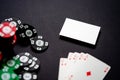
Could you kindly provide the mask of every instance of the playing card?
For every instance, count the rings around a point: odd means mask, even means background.
[[[86,68],[84,68],[85,72],[86,72],[86,76],[89,76],[85,78],[88,80],[87,78],[91,77],[91,79],[89,80],[99,80],[97,79],[101,80],[104,79],[104,78],[109,71],[111,67],[102,61],[96,58],[89,54],[87,54],[86,57],[86,64],[85,62]]]
[[[70,68],[70,64],[71,66],[73,64],[71,60],[74,60],[75,62],[74,58],[74,56],[75,58],[74,53],[70,52],[69,51],[68,58],[60,58],[59,67],[59,69],[58,80],[65,80],[67,78],[66,74],[67,76],[67,72]]]
[[[69,66],[66,70],[65,78],[62,80],[72,80],[72,75],[70,76],[68,76],[71,71],[74,71],[70,69],[73,69],[75,63],[78,56],[77,57],[78,53],[69,53],[68,56],[68,66]]]
[[[82,58],[84,54],[85,53],[79,53],[75,52],[74,55],[74,56],[78,56],[75,58],[74,64],[71,64],[71,67],[69,67],[69,70],[67,70],[66,74],[67,72],[66,76],[67,74],[67,79],[65,80],[77,80],[76,75],[77,77],[76,72],[79,71],[80,71],[78,67],[78,60]],[[74,58],[73,57],[73,59],[74,59]],[[72,59],[71,58],[71,60],[72,60]],[[80,62],[79,61],[79,63],[80,63]]]
[[[79,53],[76,52],[72,53],[74,52],[70,52],[68,55],[68,59],[71,61],[76,61],[77,57],[78,57]]]
[[[66,72],[67,67],[68,69],[67,62],[68,64],[68,59],[66,58],[60,58],[59,67],[58,80],[64,80]]]
[[[106,76],[109,71],[111,67],[102,61],[98,59],[87,53],[80,52],[82,53],[74,52],[75,53],[71,52],[68,54],[68,58],[60,58],[59,71],[58,80],[103,80],[105,76]]]
[[[71,80],[103,80],[103,79],[110,69],[110,66],[106,64],[98,59],[97,59],[94,57],[88,54],[84,54],[81,56],[80,54],[79,60],[76,61],[76,64],[73,65],[75,66],[74,69],[75,67],[74,71],[71,72],[72,76],[73,74],[73,79]]]
[[[75,20],[68,18],[66,18],[65,22],[59,34],[61,36],[62,36],[74,39],[85,42],[90,44],[95,45],[98,37],[98,35],[100,31],[100,27],[98,26],[97,26],[83,22]]]

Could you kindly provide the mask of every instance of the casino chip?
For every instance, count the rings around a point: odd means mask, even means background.
[[[3,21],[5,21],[9,22],[18,28],[17,29],[18,31],[19,27],[23,26],[22,25],[22,23],[20,19],[16,18],[8,18]]]
[[[14,57],[13,58],[13,59],[8,60],[6,64],[6,66],[8,66],[11,70],[15,70],[19,68],[20,66],[20,60],[18,58]]]
[[[30,65],[23,68],[24,70],[29,71],[34,71],[39,69],[40,65],[40,60],[39,62],[38,58],[34,57],[31,59],[33,60],[31,64]]]
[[[9,38],[15,35],[16,31],[16,26],[12,24],[9,22],[2,22],[0,25],[0,36],[3,38]]]
[[[13,39],[11,44],[15,44],[17,40],[17,36],[15,35],[14,34]]]
[[[0,80],[19,80],[19,76],[12,71],[8,70],[9,71],[1,70],[0,71]]]
[[[37,78],[38,78],[36,73],[32,72],[34,73],[27,72],[23,72],[20,74],[19,75],[20,80],[37,80]]]
[[[47,44],[49,43],[42,39],[44,38],[41,36],[37,36],[30,39],[31,43],[31,47],[35,50],[38,51],[43,51],[47,49],[49,45]]]
[[[27,52],[22,52],[24,53],[21,53],[17,55],[16,54],[16,58],[19,58],[20,62],[20,66],[27,66],[32,63],[32,55],[31,54]]]
[[[32,26],[28,24],[23,24],[23,27],[20,27],[20,32],[18,34],[21,39],[29,39],[36,36],[37,34],[37,30]]]
[[[0,52],[0,62],[3,58],[3,55],[1,51]]]

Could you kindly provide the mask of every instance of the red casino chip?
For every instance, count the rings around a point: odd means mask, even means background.
[[[0,36],[3,38],[9,38],[13,36],[16,32],[16,26],[10,22],[2,22],[0,25]]]
[[[2,60],[3,56],[1,50],[0,53],[0,62]]]
[[[15,35],[14,34],[12,44],[15,44],[17,40],[17,36]]]

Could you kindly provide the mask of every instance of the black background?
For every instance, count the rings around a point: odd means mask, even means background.
[[[96,57],[100,59],[111,66],[112,67],[110,71],[107,75],[104,80],[118,80],[120,76],[119,75],[120,68],[119,64],[120,52],[120,38],[119,33],[120,27],[119,22],[120,24],[119,15],[119,2],[116,0],[0,0],[0,21],[4,20],[6,18],[12,17],[16,17],[20,18],[23,22],[33,25],[37,29],[38,33],[38,34],[43,35],[45,39],[49,42],[50,45],[47,51],[40,53],[35,53],[35,52],[31,50],[30,46],[20,46],[18,43],[14,48],[15,51],[17,55],[17,53],[27,51],[34,55],[38,57],[41,62],[41,68],[39,72],[39,79],[37,80],[57,80],[58,75],[58,71],[59,61],[60,57],[67,57],[69,51],[70,52],[87,52]],[[92,47],[83,43],[79,42],[72,41],[68,39],[69,40],[60,39],[59,34],[60,31],[63,25],[64,21],[66,17],[68,17],[77,20],[82,21],[96,25],[101,26],[101,32],[96,46]]]

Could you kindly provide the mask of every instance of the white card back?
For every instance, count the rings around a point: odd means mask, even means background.
[[[72,19],[66,18],[66,19],[62,28],[59,34],[60,35],[66,37],[67,37],[81,41],[94,45],[96,44],[96,42],[100,29],[100,27],[98,26],[93,25],[79,21],[74,20]]]

